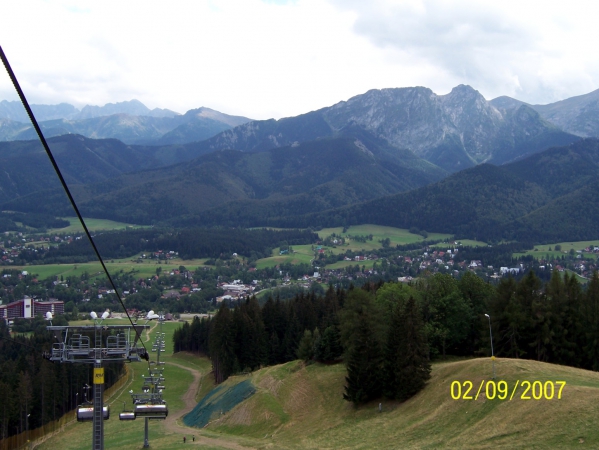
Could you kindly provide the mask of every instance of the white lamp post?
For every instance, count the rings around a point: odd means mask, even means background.
[[[492,354],[493,374],[493,379],[495,379],[495,372],[494,359],[495,361],[493,346],[492,329],[491,327],[490,316],[487,314],[484,315],[488,318],[489,324],[490,334],[491,346]]]

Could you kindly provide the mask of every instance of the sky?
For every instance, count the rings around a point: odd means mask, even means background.
[[[425,86],[442,96],[459,84],[469,84],[489,100],[504,94],[532,104],[546,104],[599,89],[599,57],[595,48],[599,38],[599,2],[575,0],[564,1],[508,0],[497,1],[407,0],[149,0],[22,0],[0,4],[0,43],[30,104],[54,104],[65,102],[81,107],[137,99],[150,108],[167,108],[180,113],[202,106],[255,119],[290,117],[331,105],[373,89]],[[0,100],[17,100],[17,96],[5,72],[0,73]]]

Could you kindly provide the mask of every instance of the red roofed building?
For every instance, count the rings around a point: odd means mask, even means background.
[[[18,318],[33,318],[35,315],[42,316],[51,311],[52,315],[64,314],[64,302],[59,300],[41,301],[35,300],[27,296],[22,299],[5,305],[0,305],[0,319],[8,320]]]

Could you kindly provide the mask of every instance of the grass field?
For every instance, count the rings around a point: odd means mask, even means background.
[[[385,238],[389,238],[392,246],[412,243],[425,240],[422,236],[410,233],[407,229],[402,229],[368,224],[363,225],[350,226],[345,234],[342,227],[330,228],[324,228],[317,233],[322,240],[333,233],[339,236],[345,237],[348,235],[358,235],[365,236],[373,234],[373,241],[360,242],[350,239],[349,243],[343,246],[337,247],[341,253],[347,250],[358,251],[362,250],[369,251],[382,247],[379,241]],[[426,240],[451,239],[451,234],[429,233]]]
[[[590,241],[578,241],[560,242],[553,244],[536,245],[532,250],[520,253],[515,253],[513,257],[517,257],[525,255],[531,255],[537,258],[544,258],[548,255],[549,258],[553,258],[560,257],[569,253],[572,248],[574,251],[583,250],[587,247],[599,246],[599,240],[592,240]],[[583,252],[582,254],[584,258],[594,258],[598,255],[591,253]],[[559,251],[554,250],[556,245],[561,245],[561,250]]]
[[[119,260],[117,259],[104,261],[111,275],[119,271],[123,271],[126,273],[132,273],[141,278],[147,278],[156,274],[156,269],[161,266],[163,273],[174,269],[178,269],[181,265],[192,271],[203,265],[206,259],[184,260],[174,259],[169,261],[169,264],[157,264],[156,261],[138,263],[130,258]],[[91,276],[105,277],[100,262],[89,262],[91,263],[68,264],[31,265],[23,266],[14,266],[15,269],[21,270],[25,270],[32,274],[36,274],[39,279],[45,279],[49,277],[59,276],[80,276],[86,272]]]
[[[85,223],[89,231],[112,230],[120,230],[130,228],[143,228],[148,226],[143,226],[113,221],[112,220],[88,218],[84,218]],[[49,233],[72,233],[83,232],[83,228],[80,223],[78,217],[64,217],[63,220],[67,220],[71,223],[68,227],[52,229],[47,232]]]
[[[389,237],[392,246],[412,243],[425,240],[422,236],[410,233],[405,229],[372,225],[359,225],[350,227],[345,234],[342,227],[321,229],[318,233],[320,238],[324,239],[334,233],[339,236],[347,237],[346,245],[331,247],[322,246],[325,251],[330,251],[334,254],[342,254],[349,250],[356,252],[370,253],[382,247],[381,240]],[[284,263],[298,264],[303,263],[309,264],[314,257],[313,245],[300,245],[292,247],[295,253],[280,256],[278,248],[273,251],[273,256],[258,260],[256,265],[258,269],[275,266]],[[427,240],[448,239],[452,235],[446,234],[430,233]],[[373,239],[362,243],[346,236],[367,236],[373,234]],[[343,261],[325,267],[332,269],[345,267],[351,263]],[[364,265],[368,268],[372,268],[373,262],[364,261]]]
[[[256,266],[257,269],[262,269],[268,267],[273,267],[279,264],[285,263],[298,264],[304,263],[309,265],[313,257],[312,245],[298,245],[296,246],[292,246],[293,253],[281,255],[279,253],[279,248],[274,249],[271,257],[261,259],[257,261]]]
[[[467,246],[476,247],[485,246],[489,245],[485,242],[467,239],[461,239],[463,240],[455,241],[450,241],[450,243],[441,243],[435,244],[431,247],[440,248],[446,248],[454,246],[454,242],[457,242],[463,246]]]

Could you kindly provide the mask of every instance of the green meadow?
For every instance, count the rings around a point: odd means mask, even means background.
[[[403,229],[369,224],[359,225],[349,227],[345,234],[342,227],[329,228],[325,228],[317,232],[320,238],[324,239],[334,233],[345,238],[349,235],[360,236],[367,236],[372,234],[373,239],[365,242],[359,242],[350,238],[348,243],[342,246],[337,247],[337,252],[345,252],[346,250],[359,251],[370,251],[381,248],[381,239],[389,238],[391,246],[408,244],[426,240],[423,236],[410,233],[407,229]],[[442,240],[449,239],[453,236],[449,234],[429,233],[427,240]]]
[[[312,245],[298,245],[296,246],[292,246],[292,251],[293,252],[281,255],[279,248],[275,248],[272,252],[272,256],[271,257],[259,259],[256,264],[256,269],[262,269],[268,267],[273,267],[280,264],[290,263],[291,264],[302,264],[300,263],[310,264],[314,256],[314,253],[312,249]]]
[[[581,251],[584,258],[594,258],[598,255],[582,251],[587,247],[599,246],[599,240],[591,240],[589,241],[577,241],[559,242],[552,244],[535,245],[534,249],[524,252],[518,253],[514,253],[514,257],[519,257],[524,255],[529,256],[533,256],[536,258],[546,258],[547,256],[552,259],[563,256],[568,255],[570,250]],[[555,249],[556,244],[561,246],[561,250],[557,251]]]
[[[343,234],[343,227],[325,228],[317,232],[321,240],[333,234],[344,237],[347,241],[344,245],[320,247],[327,252],[331,252],[336,255],[344,253],[349,250],[355,252],[369,253],[381,248],[383,239],[390,238],[390,246],[409,244],[425,240],[421,235],[413,234],[405,229],[366,224],[362,225],[352,226]],[[257,261],[256,268],[261,269],[267,267],[272,267],[284,263],[298,264],[303,263],[309,264],[314,257],[315,245],[300,245],[292,247],[294,253],[279,255],[279,248],[274,249],[271,257],[261,259]],[[451,238],[449,234],[430,233],[427,240],[443,240]],[[355,262],[342,261],[325,267],[333,269],[356,264]],[[373,239],[363,242],[357,241],[347,236],[368,236],[372,234]],[[373,261],[364,261],[359,264],[372,269]]]
[[[136,259],[127,258],[119,260],[118,259],[105,261],[106,267],[111,275],[121,271],[134,274],[138,277],[143,278],[147,278],[156,274],[157,268],[161,268],[163,273],[183,266],[187,269],[193,271],[202,266],[207,259],[184,260],[178,259],[170,260],[168,264],[162,263],[158,265],[158,261],[142,260],[144,262],[136,262]],[[87,272],[91,277],[105,277],[101,264],[98,262],[91,262],[89,263],[66,264],[31,265],[23,266],[14,266],[15,269],[21,270],[25,270],[32,274],[36,274],[39,279],[45,279],[49,277],[62,277],[74,276],[78,277]]]
[[[149,226],[142,226],[104,219],[84,218],[85,224],[89,231],[112,230],[121,230],[131,228],[143,228]],[[70,223],[69,227],[59,228],[49,230],[48,233],[74,233],[83,232],[83,228],[78,218],[76,217],[65,217],[61,219],[68,220]]]

